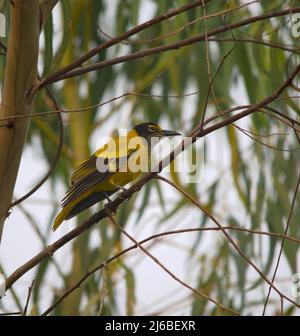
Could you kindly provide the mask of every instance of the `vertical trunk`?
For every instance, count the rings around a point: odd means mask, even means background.
[[[30,92],[37,76],[37,65],[39,46],[39,28],[40,24],[39,5],[39,0],[15,0],[11,2],[11,20],[6,60],[6,64],[2,102],[0,113],[1,118],[31,114],[34,97]],[[29,118],[12,119],[5,127],[0,127],[0,240],[2,234],[3,226],[10,206],[23,148],[29,123]]]

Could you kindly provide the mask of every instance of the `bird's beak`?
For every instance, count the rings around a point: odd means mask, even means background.
[[[165,137],[176,136],[182,135],[181,134],[175,131],[163,130],[161,130],[161,136]]]

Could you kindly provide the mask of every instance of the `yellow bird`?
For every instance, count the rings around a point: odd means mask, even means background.
[[[157,124],[148,122],[137,125],[125,136],[114,137],[107,143],[79,165],[75,170],[71,179],[71,186],[62,201],[62,209],[54,221],[53,230],[56,230],[64,220],[68,220],[93,205],[105,199],[109,200],[109,196],[121,189],[148,168],[149,162],[149,156],[154,143],[153,139],[160,139],[164,137],[180,135],[180,133],[173,131],[164,130]]]

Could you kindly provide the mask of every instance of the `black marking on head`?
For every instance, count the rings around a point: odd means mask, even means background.
[[[160,126],[156,124],[151,122],[146,122],[148,123],[142,123],[138,125],[137,124],[134,128],[139,135],[144,137],[147,136],[151,136],[152,134],[156,134],[161,130]]]

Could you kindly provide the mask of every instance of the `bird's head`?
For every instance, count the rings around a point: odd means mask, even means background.
[[[134,127],[134,129],[138,134],[139,136],[143,137],[147,140],[148,140],[154,137],[160,138],[172,136],[176,136],[181,135],[181,134],[175,131],[165,130],[161,128],[158,124],[157,124],[149,122],[145,123],[139,124]]]

